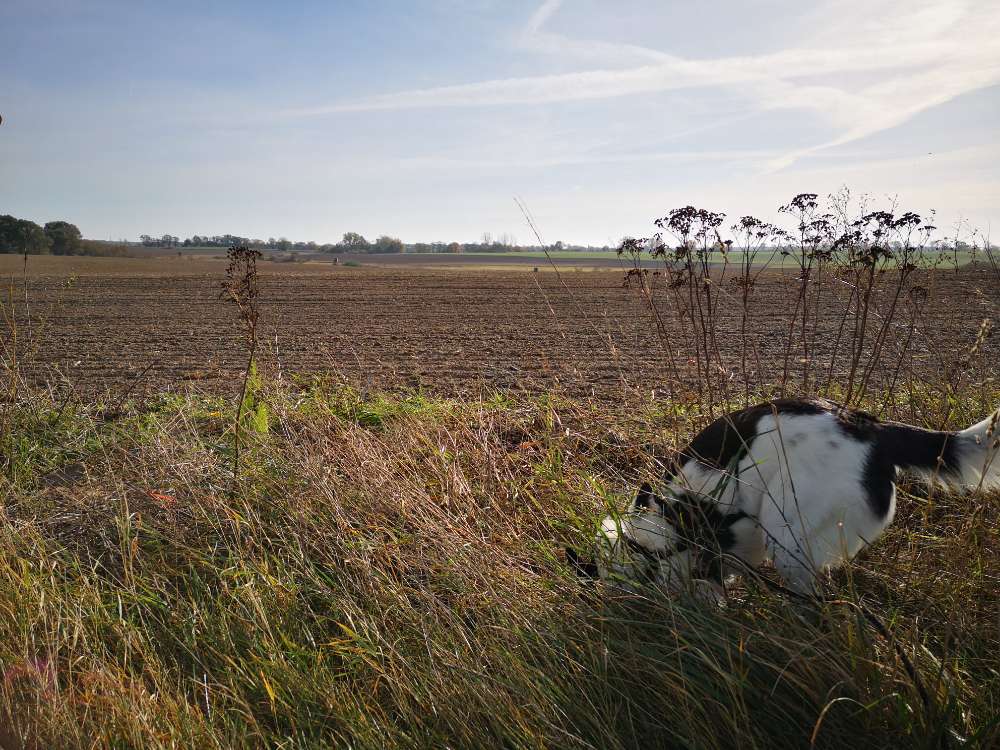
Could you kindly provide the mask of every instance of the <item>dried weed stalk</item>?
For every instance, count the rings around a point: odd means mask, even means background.
[[[966,262],[956,248],[970,248],[973,261],[980,246],[988,263],[994,262],[995,252],[987,241],[939,240],[933,221],[891,203],[886,210],[872,210],[866,197],[855,198],[845,189],[822,200],[816,193],[801,193],[778,209],[793,224],[788,229],[745,215],[730,227],[730,238],[723,237],[724,214],[690,206],[674,209],[654,222],[659,231],[646,238],[623,238],[617,253],[633,261],[625,277],[626,286],[638,288],[667,361],[667,392],[686,396],[707,417],[734,405],[773,395],[826,395],[854,405],[868,403],[877,394],[892,394],[900,385],[921,386],[921,362],[940,357],[942,370],[948,370],[947,355],[922,324],[934,277],[920,274]],[[778,310],[756,298],[760,277],[765,272],[784,286],[786,307]],[[659,261],[663,269],[651,272],[642,266],[644,256]],[[885,397],[881,410],[892,407]],[[972,383],[963,371],[965,386]]]
[[[260,251],[244,246],[231,246],[227,254],[229,262],[226,271],[226,277],[222,284],[222,297],[232,302],[237,311],[239,321],[243,330],[246,359],[241,390],[239,395],[233,427],[233,445],[234,451],[232,468],[234,488],[239,476],[240,453],[242,446],[241,436],[244,410],[248,393],[248,385],[253,371],[258,344],[259,296],[259,280],[256,263],[261,256]]]

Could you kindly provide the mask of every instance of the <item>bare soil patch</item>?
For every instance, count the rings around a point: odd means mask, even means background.
[[[571,395],[615,400],[627,391],[657,389],[666,377],[668,362],[647,307],[637,292],[624,286],[622,271],[556,272],[333,266],[328,263],[266,263],[261,263],[263,366],[272,377],[324,373],[370,389],[420,388],[437,394],[456,395],[478,392],[482,386],[539,392],[561,389]],[[214,392],[232,391],[244,362],[234,313],[218,296],[225,265],[216,260],[188,257],[132,259],[30,257],[28,267],[30,323],[24,309],[20,257],[0,257],[0,273],[8,281],[8,306],[16,307],[22,363],[35,381],[70,381],[79,392],[116,394],[133,387],[135,393],[192,386]],[[989,282],[974,271],[944,271],[925,274],[921,281],[929,290],[913,345],[930,370],[972,345],[983,318],[998,318],[1000,302],[988,296]],[[750,342],[762,367],[774,367],[791,312],[790,295],[796,276],[791,270],[765,273],[758,284]],[[722,305],[720,348],[735,352],[741,344],[736,296]],[[820,364],[840,322],[840,313],[822,316],[819,324],[830,332],[814,355]],[[1000,362],[995,335],[986,342],[986,361]],[[10,341],[10,321],[3,324]]]

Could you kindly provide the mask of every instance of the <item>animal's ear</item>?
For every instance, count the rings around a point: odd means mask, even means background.
[[[637,509],[642,508],[642,509],[649,508],[654,498],[651,485],[648,482],[644,482],[639,489],[635,499],[633,507]]]

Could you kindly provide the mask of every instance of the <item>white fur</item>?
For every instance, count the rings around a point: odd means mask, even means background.
[[[969,444],[977,446],[979,450],[975,451],[968,462],[963,462],[964,471],[961,483],[967,486],[982,486],[989,488],[1000,486],[1000,409],[989,417],[958,434]]]
[[[833,412],[814,414],[771,414],[761,417],[737,465],[719,469],[689,458],[656,492],[667,503],[691,493],[701,498],[710,498],[723,515],[741,511],[749,517],[735,522],[731,528],[735,543],[726,553],[753,567],[770,559],[790,587],[803,593],[813,590],[817,573],[851,559],[865,546],[875,541],[893,520],[895,509],[895,484],[891,490],[888,512],[883,516],[873,511],[862,477],[873,446],[844,430]],[[648,508],[634,507],[624,515],[605,518],[598,536],[602,550],[597,560],[601,578],[636,578],[643,570],[671,589],[683,588],[693,575],[693,551],[675,552],[679,534],[656,505]],[[1000,488],[1000,437],[996,414],[950,438],[958,441],[960,461],[957,472],[949,476],[917,471],[916,475],[958,486]],[[650,554],[637,554],[624,540],[631,539]],[[724,567],[726,573],[740,573],[740,567]]]

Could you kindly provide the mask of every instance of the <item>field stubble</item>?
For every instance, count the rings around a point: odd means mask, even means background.
[[[261,368],[272,374],[328,374],[366,390],[416,389],[444,396],[470,394],[487,387],[535,394],[557,390],[571,396],[616,401],[627,393],[661,391],[672,366],[697,378],[681,347],[669,361],[646,304],[634,288],[625,288],[622,272],[560,272],[442,271],[264,265],[261,277]],[[219,301],[220,265],[207,260],[172,264],[166,261],[98,259],[62,267],[50,260],[28,270],[33,327],[21,320],[20,335],[29,342],[21,363],[36,382],[69,380],[80,393],[147,393],[193,385],[206,392],[230,394],[245,363],[230,311]],[[980,320],[997,317],[1000,301],[991,298],[978,271],[924,271],[916,281],[929,291],[918,315],[913,360],[934,377],[975,341]],[[758,382],[773,382],[778,377],[798,276],[790,269],[765,272],[757,282],[746,342]],[[717,329],[723,362],[735,369],[742,345],[737,291],[722,284]],[[821,309],[809,357],[820,371],[828,360],[842,319]],[[1000,362],[995,338],[985,341],[983,361]],[[12,274],[9,293],[20,296],[22,281]],[[793,358],[793,374],[804,369],[805,357]],[[837,284],[826,283],[826,294],[837,294]]]

